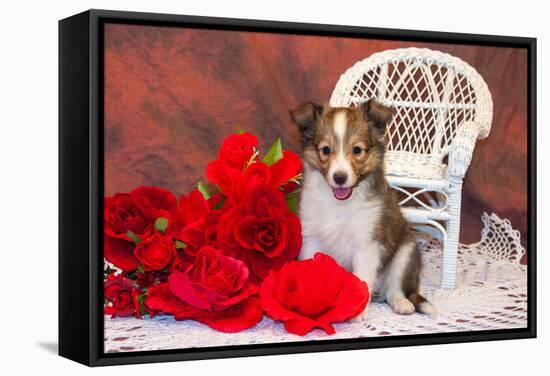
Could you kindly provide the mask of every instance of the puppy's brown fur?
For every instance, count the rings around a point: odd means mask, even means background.
[[[372,242],[379,245],[380,253],[376,270],[376,278],[379,279],[385,275],[393,276],[392,268],[398,263],[404,269],[399,275],[400,281],[386,281],[386,287],[392,291],[377,290],[379,298],[387,300],[398,313],[411,313],[396,301],[402,296],[419,312],[434,313],[433,307],[418,293],[419,276],[421,267],[421,258],[408,224],[403,217],[394,191],[389,187],[384,174],[385,129],[393,114],[393,110],[371,99],[357,107],[343,108],[334,108],[309,102],[290,112],[300,131],[303,150],[303,158],[306,167],[305,179],[316,170],[322,174],[329,186],[335,188],[329,172],[337,159],[344,160],[347,167],[348,183],[356,196],[361,193],[370,200],[380,203],[376,212],[377,218],[370,230]],[[407,259],[393,262],[401,249],[413,246],[412,250],[407,249]],[[361,278],[373,279],[360,271],[352,270]],[[307,209],[303,209],[301,216],[308,216]],[[345,128],[339,125],[345,117]],[[374,284],[374,279],[366,282]],[[306,188],[303,195],[309,194]],[[320,216],[324,213],[313,213]],[[309,254],[307,249],[303,255]],[[304,239],[306,246],[308,242]]]

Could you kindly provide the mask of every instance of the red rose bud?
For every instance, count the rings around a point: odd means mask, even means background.
[[[231,167],[242,171],[250,161],[256,157],[255,152],[258,146],[258,139],[253,135],[247,132],[239,134],[234,134],[226,137],[221,146],[218,156],[218,160],[222,161]]]
[[[258,141],[256,137],[248,133],[227,136],[223,142],[218,155],[218,159],[208,164],[206,170],[206,176],[209,181],[219,186],[220,190],[226,195],[231,196],[233,193],[235,185],[242,173],[250,163],[257,160],[257,156],[256,149],[258,145]]]
[[[134,251],[134,255],[142,265],[145,271],[154,271],[161,270],[170,264],[176,253],[176,249],[172,240],[169,236],[165,236],[157,233],[147,239],[140,242],[136,247]]]
[[[104,296],[108,302],[104,309],[105,314],[122,317],[131,316],[139,312],[135,308],[139,306],[136,301],[137,293],[136,289],[134,288],[132,280],[131,280],[120,275],[116,277],[110,275],[104,283]]]
[[[303,336],[315,328],[321,328],[328,334],[334,334],[335,330],[331,324],[347,320],[356,316],[364,310],[369,300],[369,292],[367,284],[340,266],[330,257],[321,253],[316,253],[313,259],[302,261],[293,261],[285,265],[277,272],[271,272],[263,282],[260,288],[260,298],[263,309],[270,318],[283,322],[288,332]]]

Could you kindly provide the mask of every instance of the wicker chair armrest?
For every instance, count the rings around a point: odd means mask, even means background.
[[[478,123],[473,121],[468,121],[460,126],[457,131],[449,152],[448,167],[448,176],[459,178],[463,178],[470,164],[475,145],[478,138],[484,138],[485,129]]]

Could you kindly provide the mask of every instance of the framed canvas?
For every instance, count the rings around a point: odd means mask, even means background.
[[[536,77],[536,40],[531,38],[448,33],[97,10],[91,10],[59,21],[59,165],[60,169],[59,354],[89,366],[526,338],[536,337],[536,177],[535,173]]]

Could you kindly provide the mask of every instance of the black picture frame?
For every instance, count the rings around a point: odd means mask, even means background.
[[[528,338],[536,338],[536,59],[536,38],[434,32],[268,21],[129,12],[101,10],[90,10],[59,21],[59,355],[90,366],[248,356],[407,346]],[[345,37],[495,46],[525,48],[528,52],[528,228],[528,326],[524,329],[514,329],[331,340],[184,349],[107,354],[103,352],[102,240],[103,166],[103,25],[108,22],[279,33],[341,36]]]

